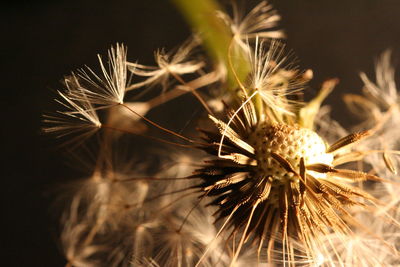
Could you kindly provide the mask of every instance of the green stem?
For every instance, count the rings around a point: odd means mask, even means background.
[[[234,55],[229,55],[229,47],[233,39],[232,32],[222,19],[217,16],[217,11],[222,10],[218,4],[213,0],[171,0],[173,2],[192,28],[194,32],[199,33],[202,38],[204,46],[206,50],[215,63],[221,63],[228,69],[228,84],[230,91],[236,88],[238,84],[233,73],[235,71],[240,80],[244,80],[250,69],[249,63],[245,59],[242,53],[235,53],[236,48],[231,50]],[[231,56],[235,70],[233,70],[229,67],[229,56]]]

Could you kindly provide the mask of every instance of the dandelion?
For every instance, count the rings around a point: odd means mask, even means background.
[[[243,75],[234,52],[226,50],[229,63],[223,61],[208,73],[204,69],[213,67],[201,57],[193,57],[193,51],[201,42],[196,39],[189,40],[174,52],[157,51],[155,55],[156,66],[147,66],[126,61],[126,47],[118,45],[109,51],[108,69],[99,56],[102,74],[98,76],[91,69],[81,70],[65,79],[66,90],[59,93],[66,110],[45,120],[53,125],[44,130],[62,136],[72,136],[71,142],[79,141],[77,137],[86,138],[102,127],[98,156],[87,178],[81,180],[63,220],[61,239],[68,266],[355,266],[397,266],[399,254],[399,190],[397,174],[400,156],[398,136],[399,102],[388,51],[378,60],[376,83],[361,74],[364,85],[364,95],[347,95],[345,100],[351,110],[365,119],[350,132],[329,116],[331,108],[321,104],[339,81],[331,79],[324,82],[319,93],[310,102],[300,102],[306,83],[313,75],[311,69],[303,72],[296,67],[281,41],[265,39],[282,37],[283,33],[275,28],[280,18],[264,0],[244,17],[235,4],[232,19],[222,11],[217,12],[232,32],[231,40],[223,47],[240,48],[250,69]],[[160,125],[146,117],[151,109],[163,103],[168,111],[168,101],[185,93],[192,92],[209,113],[190,122],[199,126],[188,133],[201,137],[188,137]],[[180,151],[158,145],[157,149],[145,147],[138,153],[136,143],[130,147],[127,136],[139,135],[150,140],[181,147]],[[134,102],[125,100],[125,91],[143,88],[143,92],[158,84],[162,86],[163,93],[145,102],[138,93]],[[145,134],[152,127],[180,139],[184,144]],[[129,158],[113,158],[114,153],[121,152],[119,141],[128,151]],[[144,77],[142,81],[128,84],[127,69],[135,76]],[[232,73],[238,88],[228,88],[226,73]],[[205,99],[196,90],[204,87],[212,92]],[[138,164],[130,160],[134,155],[144,162]]]
[[[241,248],[247,239],[257,239],[260,249],[265,241],[269,243],[268,250],[269,258],[273,258],[272,251],[278,235],[284,250],[283,261],[294,258],[292,240],[301,240],[306,250],[307,255],[313,255],[313,248],[319,245],[323,236],[331,231],[337,234],[350,234],[351,230],[349,224],[358,224],[345,208],[356,205],[364,206],[362,199],[368,202],[374,201],[373,197],[350,183],[367,180],[380,181],[378,177],[362,172],[336,168],[335,161],[348,155],[338,153],[342,147],[348,146],[368,135],[368,131],[349,135],[328,146],[318,134],[311,130],[292,124],[274,123],[268,118],[263,120],[259,118],[252,102],[242,104],[241,109],[231,116],[232,127],[215,118],[211,117],[219,130],[219,134],[203,130],[207,144],[202,149],[213,155],[219,155],[219,159],[214,159],[194,174],[204,181],[198,186],[203,189],[204,195],[215,197],[210,203],[218,208],[218,220],[224,220],[225,231],[231,226],[232,232],[241,235],[237,250],[232,262],[234,263]],[[227,140],[221,143],[222,136]]]

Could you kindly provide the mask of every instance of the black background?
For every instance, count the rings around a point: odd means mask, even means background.
[[[65,262],[57,245],[57,224],[51,206],[54,199],[53,188],[74,174],[64,163],[60,152],[54,149],[48,137],[40,134],[41,113],[54,110],[52,91],[59,88],[59,80],[71,71],[84,65],[96,66],[96,53],[104,54],[111,45],[121,41],[128,46],[128,59],[148,64],[152,62],[153,51],[161,47],[171,48],[181,43],[189,34],[189,29],[169,1],[157,0],[82,1],[71,0],[67,1],[15,1],[1,7],[1,56],[2,70],[0,78],[1,90],[0,95],[2,112],[1,121],[1,160],[2,164],[1,191],[1,221],[2,227],[1,244],[7,251],[0,261],[1,266],[63,266]],[[393,48],[395,63],[400,55],[400,0],[354,0],[350,1],[330,0],[276,0],[272,2],[283,18],[282,24],[288,35],[288,45],[298,57],[301,67],[313,69],[315,78],[311,84],[316,89],[325,78],[338,77],[341,82],[329,100],[335,107],[334,118],[347,122],[348,117],[341,100],[342,93],[358,91],[362,85],[357,73],[362,70],[372,75],[374,58],[386,48]]]

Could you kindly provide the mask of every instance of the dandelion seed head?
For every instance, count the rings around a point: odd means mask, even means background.
[[[194,174],[203,180],[198,186],[204,190],[204,196],[214,197],[209,202],[217,208],[216,216],[218,221],[222,220],[229,225],[233,235],[241,235],[241,240],[238,244],[239,251],[247,240],[255,240],[261,246],[264,241],[274,244],[278,243],[282,249],[270,250],[268,257],[276,261],[292,261],[295,257],[314,264],[319,252],[314,249],[323,244],[323,237],[328,233],[343,235],[352,234],[349,225],[341,217],[341,213],[348,213],[347,209],[351,206],[362,208],[365,204],[362,199],[371,201],[371,197],[361,189],[350,184],[356,180],[380,179],[362,172],[335,168],[337,159],[351,152],[351,145],[369,132],[350,134],[329,145],[314,131],[308,128],[303,128],[294,123],[273,123],[266,117],[257,117],[254,105],[251,101],[247,101],[235,112],[230,112],[231,118],[228,124],[211,117],[219,130],[219,134],[204,131],[205,139],[210,145],[202,148],[209,153],[220,157],[208,162]],[[236,251],[233,262],[238,259],[240,253]],[[332,249],[327,245],[324,250]],[[297,246],[303,249],[297,251]],[[341,150],[346,146],[346,151]],[[349,221],[356,220],[352,217]]]

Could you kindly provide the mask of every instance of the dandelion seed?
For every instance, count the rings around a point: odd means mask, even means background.
[[[388,231],[383,227],[384,225],[381,220],[378,220],[371,214],[362,213],[357,216],[371,229],[373,229],[376,235],[382,238],[381,240],[362,231],[354,232],[348,235],[340,236],[334,234],[330,234],[324,237],[326,243],[320,249],[324,246],[326,246],[324,256],[323,266],[388,266],[395,266],[398,262],[398,256],[389,246],[394,246],[397,235],[395,232]],[[332,246],[336,247],[334,251],[329,248]]]
[[[164,266],[194,266],[197,261],[200,257],[202,253],[209,241],[215,234],[215,227],[212,223],[211,214],[209,210],[195,209],[182,226],[182,219],[190,210],[180,205],[177,214],[173,213],[165,214],[164,225],[156,235],[163,245],[157,249],[154,259],[158,262],[162,262]],[[203,263],[203,266],[221,266],[222,261],[228,259],[225,257],[221,259],[221,255],[223,254],[223,244],[219,243],[215,243],[213,247],[213,251]]]
[[[361,73],[360,76],[364,84],[363,92],[365,96],[351,95],[346,95],[345,100],[351,111],[360,116],[364,121],[360,126],[377,124],[381,120],[385,113],[390,112],[391,114],[390,119],[386,119],[389,123],[390,126],[384,128],[389,131],[392,126],[396,127],[398,120],[397,120],[399,112],[399,98],[395,82],[394,75],[395,75],[394,70],[390,62],[391,51],[387,49],[380,57],[375,67],[376,77],[376,83],[372,82],[365,73]]]
[[[247,49],[245,42],[247,40],[257,38],[284,38],[284,34],[282,30],[275,29],[280,21],[280,17],[270,4],[265,1],[262,1],[256,6],[246,15],[243,14],[236,3],[232,1],[233,9],[233,18],[221,11],[218,11],[218,14],[230,28],[233,35],[233,39],[238,45],[244,49]]]
[[[193,50],[198,44],[198,40],[194,38],[187,41],[174,52],[167,53],[163,50],[158,50],[155,54],[155,60],[158,66],[147,66],[136,63],[127,62],[127,65],[129,70],[134,74],[138,76],[149,77],[143,81],[132,84],[126,90],[130,90],[146,86],[153,86],[156,84],[160,84],[165,91],[170,82],[171,75],[181,75],[194,73],[200,70],[205,64],[203,61],[194,59],[192,60],[189,59]]]
[[[48,126],[43,129],[45,133],[54,133],[58,138],[67,135],[74,135],[74,137],[67,142],[73,142],[82,139],[86,139],[100,129],[101,123],[95,109],[84,93],[82,92],[79,99],[74,99],[68,94],[58,91],[59,94],[63,100],[55,100],[58,102],[68,110],[60,111],[55,115],[46,115],[44,121]],[[74,90],[80,86],[78,80],[74,74],[64,80],[68,91]]]
[[[158,226],[158,221],[161,214],[157,214],[146,206],[146,200],[150,195],[159,193],[150,192],[149,181],[142,179],[136,178],[135,172],[143,168],[132,160],[121,159],[121,155],[115,155],[108,149],[101,159],[96,161],[95,170],[92,175],[77,182],[75,186],[77,190],[74,194],[71,206],[71,211],[62,234],[65,238],[66,256],[74,266],[128,266],[131,262],[151,256],[154,242],[151,231]],[[92,254],[85,251],[93,249]],[[74,240],[69,240],[68,236]]]
[[[394,78],[394,70],[390,62],[391,51],[387,50],[381,55],[376,65],[376,83],[371,82],[364,73],[360,74],[364,83],[363,96],[348,95],[346,100],[351,110],[358,115],[361,115],[360,112],[372,116],[359,116],[362,120],[360,124],[354,128],[361,129],[374,124],[379,125],[376,129],[376,138],[372,138],[363,143],[364,150],[378,150],[382,148],[385,150],[398,151],[400,148],[400,144],[397,138],[400,128],[400,106],[399,97]],[[399,157],[392,157],[388,152],[381,155],[376,154],[368,155],[365,160],[372,165],[379,175],[392,179],[396,178],[394,172],[399,163]]]
[[[375,68],[376,72],[376,84],[369,80],[366,74],[362,72],[360,75],[361,78],[364,83],[364,94],[371,99],[375,101],[372,102],[382,105],[387,108],[394,104],[398,104],[398,94],[394,78],[395,74],[394,69],[391,64],[391,51],[387,49],[380,57],[377,63]]]
[[[293,110],[290,110],[295,102],[288,100],[287,96],[291,95],[302,90],[302,86],[304,83],[298,70],[291,68],[287,62],[288,58],[284,53],[284,45],[281,43],[273,40],[267,50],[264,42],[257,39],[254,51],[249,53],[249,61],[252,67],[249,79],[244,85],[250,90],[257,91],[265,103],[267,108],[278,114],[282,113],[288,115],[293,115]]]
[[[79,205],[79,199],[75,197],[72,203],[68,212],[64,214],[63,223],[63,228],[61,238],[62,246],[63,244],[64,253],[69,263],[65,266],[75,266],[79,267],[88,266],[99,266],[100,260],[95,258],[95,254],[107,251],[107,247],[103,245],[95,244],[92,242],[84,242],[90,229],[88,222],[81,218],[80,218],[78,209]]]
[[[347,130],[337,121],[332,118],[330,114],[331,114],[332,108],[326,105],[321,107],[318,111],[317,115],[314,122],[315,124],[316,130],[320,136],[330,143],[336,142],[338,140],[344,136],[346,136],[349,134]]]
[[[102,108],[123,103],[126,90],[127,78],[126,55],[126,48],[122,45],[116,44],[115,49],[113,46],[108,52],[108,67],[105,66],[100,55],[98,57],[102,73],[99,77],[91,68],[79,69],[76,76],[79,78],[79,86],[68,91],[68,94],[71,99],[79,100],[83,97],[87,99],[90,103],[100,105],[102,106]]]

